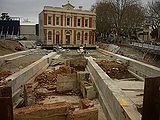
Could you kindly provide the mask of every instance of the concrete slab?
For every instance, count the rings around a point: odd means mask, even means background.
[[[11,61],[25,56],[26,55],[21,55],[8,59],[4,60],[7,62],[7,61]]]
[[[65,101],[70,103],[74,105],[78,105],[79,103],[79,96],[75,96],[71,95],[73,96],[63,95],[51,95],[53,96],[49,96],[42,101],[41,101],[38,103],[49,104],[59,102],[64,102]]]
[[[132,101],[135,105],[142,105],[143,103],[144,86],[144,82],[142,81],[115,81],[115,85],[116,83],[121,89]]]
[[[136,109],[136,107],[134,104],[125,94],[114,82],[109,76],[104,73],[102,69],[97,65],[96,64],[93,60],[94,59],[88,59],[87,71],[88,69],[90,73],[91,71],[91,77],[93,81],[94,82],[96,87],[99,94],[99,98],[101,102],[101,104],[105,112],[105,114],[108,120],[131,120],[129,119],[136,120],[140,120],[141,116]],[[97,72],[97,68],[99,69]]]
[[[75,91],[77,88],[77,84],[76,73],[72,73],[74,74],[60,75],[60,73],[57,77],[57,85],[56,83],[57,87],[57,91],[59,92],[63,92],[73,90]]]

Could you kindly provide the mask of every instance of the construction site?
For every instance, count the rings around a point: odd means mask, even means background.
[[[160,93],[155,91],[159,90],[160,83],[158,82],[159,78],[160,68],[117,54],[119,47],[112,45],[108,45],[106,50],[97,46],[97,49],[93,50],[84,50],[83,48],[74,50],[64,49],[59,49],[55,52],[52,50],[47,50],[39,48],[26,50],[12,53],[0,56],[0,120],[142,120],[140,119],[147,120],[149,112],[151,118],[155,120],[159,117],[156,112],[159,108],[156,107],[157,103],[159,105],[157,101]]]

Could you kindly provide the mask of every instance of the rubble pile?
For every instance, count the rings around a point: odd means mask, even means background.
[[[77,58],[71,59],[66,61],[66,65],[71,67],[75,68],[76,71],[85,71],[86,66],[87,64],[87,60],[85,58],[79,57]]]
[[[97,61],[97,63],[106,73],[108,75],[112,78],[122,79],[127,77],[128,78],[132,76],[128,71],[127,69],[127,65],[119,61],[114,61],[100,60],[102,61]]]
[[[59,67],[59,69],[55,70],[54,69],[48,70],[45,72],[44,72],[38,76],[36,77],[35,82],[37,82],[38,83],[35,89],[34,88],[35,97],[40,100],[43,100],[46,96],[51,95],[58,94],[65,94],[67,95],[70,94],[68,95],[73,94],[74,96],[74,92],[72,91],[66,91],[68,92],[64,91],[66,92],[62,93],[63,92],[59,93],[57,90],[57,79],[58,75],[69,75],[75,73],[76,73],[75,69],[71,67],[67,66],[62,66],[64,67]]]
[[[98,120],[98,109],[86,99],[87,100],[81,100],[79,104],[80,104],[80,109],[79,107],[76,111],[74,105],[68,102],[60,102],[48,104],[39,104],[31,105],[26,107],[15,109],[14,110],[14,120],[40,120],[38,119],[43,120]]]
[[[58,74],[64,75],[67,74],[71,74],[76,72],[74,68],[68,66],[64,66],[62,67],[58,68],[60,69],[54,70],[49,70],[45,72],[44,72],[37,77],[36,76],[35,82],[38,82],[40,87],[41,85],[42,87],[46,85],[53,85],[56,81]]]

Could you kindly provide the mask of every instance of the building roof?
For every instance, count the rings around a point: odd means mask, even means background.
[[[69,0],[68,3],[64,5],[62,5],[63,8],[69,10],[71,10],[75,8],[74,6],[69,3]]]
[[[44,6],[44,10],[53,11],[62,12],[66,11],[64,12],[75,13],[80,13],[85,14],[96,15],[95,12],[89,10],[77,9],[72,8],[74,9],[70,8],[64,7],[58,7],[48,6]]]
[[[20,25],[35,25],[35,23],[29,22],[21,22]]]

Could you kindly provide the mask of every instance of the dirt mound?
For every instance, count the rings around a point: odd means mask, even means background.
[[[49,70],[44,72],[38,76],[36,77],[35,82],[37,82],[38,83],[34,91],[37,101],[39,98],[39,100],[43,100],[46,96],[56,94],[75,94],[71,92],[73,91],[67,91],[63,93],[58,93],[56,89],[57,87],[56,85],[57,81],[57,77],[59,74],[64,75],[75,73],[76,73],[75,69],[71,67],[67,66],[63,66],[56,70]]]
[[[127,67],[128,66],[118,61],[112,61],[100,60],[102,61],[97,61],[97,63],[108,75],[112,78],[116,78],[118,79],[129,78],[133,76],[128,72]]]
[[[14,52],[16,52],[15,48],[17,44],[19,44],[17,41],[13,40],[4,40],[0,39],[0,56],[7,55],[5,54],[10,54]]]
[[[38,82],[41,87],[43,86],[44,87],[46,85],[54,85],[55,81],[56,83],[57,76],[58,74],[62,74],[60,75],[75,73],[76,72],[74,68],[66,66],[64,67],[60,67],[59,69],[55,70],[51,70],[44,72],[38,76],[35,80],[35,82]]]
[[[76,71],[85,71],[86,66],[87,64],[87,60],[83,57],[79,57],[71,59],[70,59],[66,61],[66,65],[71,67],[75,68]]]

